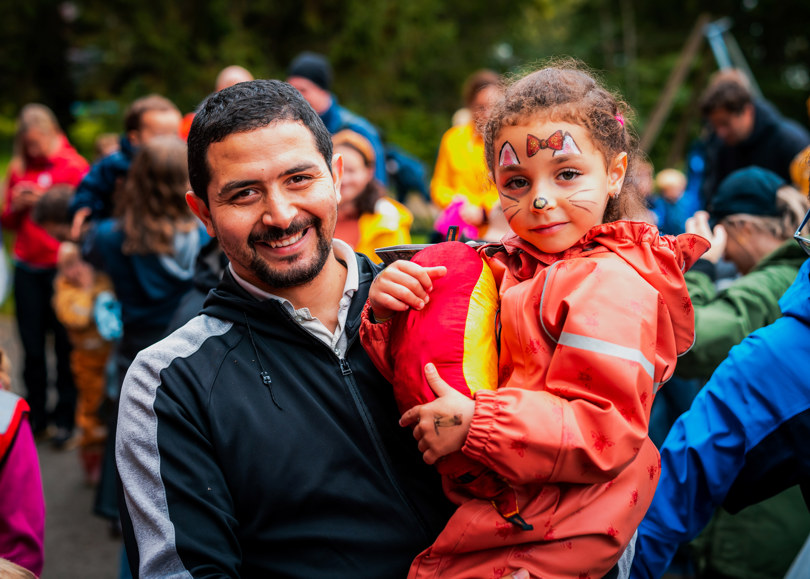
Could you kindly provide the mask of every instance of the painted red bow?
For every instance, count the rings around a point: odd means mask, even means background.
[[[564,136],[562,131],[558,130],[547,139],[539,139],[529,133],[527,137],[527,153],[529,157],[532,157],[542,149],[562,150],[564,141]]]

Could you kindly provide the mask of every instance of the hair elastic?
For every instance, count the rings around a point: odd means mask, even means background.
[[[619,113],[615,115],[615,119],[620,123],[623,128],[625,124],[625,120],[622,114],[620,113]]]
[[[548,200],[546,198],[542,197],[538,197],[533,200],[533,207],[539,210],[541,210],[545,208],[548,204]]]

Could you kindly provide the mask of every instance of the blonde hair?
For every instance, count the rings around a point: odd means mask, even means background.
[[[37,130],[47,133],[51,133],[55,138],[63,134],[57,119],[52,110],[46,106],[38,103],[30,103],[23,107],[17,117],[12,158],[9,165],[9,171],[23,172],[27,166],[23,142],[26,133],[32,130]]]
[[[0,577],[7,579],[37,579],[37,576],[32,572],[4,558],[0,558]]]
[[[686,187],[687,179],[684,173],[674,168],[670,168],[659,171],[655,178],[655,185],[657,189],[661,190],[669,187],[678,188],[682,190]]]

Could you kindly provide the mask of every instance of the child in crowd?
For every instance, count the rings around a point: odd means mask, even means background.
[[[658,195],[654,198],[652,210],[655,214],[658,229],[664,234],[678,235],[685,232],[685,222],[698,209],[698,205],[684,195],[687,184],[687,179],[684,173],[676,169],[669,168],[658,172],[655,178],[655,185]]]
[[[0,490],[0,577],[29,577],[19,567],[38,575],[42,572],[45,512],[44,498],[37,452],[28,418],[29,408],[25,400],[11,392],[10,363],[7,354],[0,347]]]
[[[658,453],[647,434],[650,406],[657,388],[671,377],[678,355],[688,350],[693,341],[694,319],[683,273],[709,245],[699,236],[664,237],[650,224],[621,220],[642,211],[644,201],[634,188],[635,146],[625,121],[627,107],[576,64],[562,63],[531,73],[514,83],[495,107],[484,132],[486,159],[513,234],[478,251],[494,273],[500,296],[498,389],[477,391],[472,399],[447,386],[430,363],[424,372],[438,399],[403,413],[401,426],[412,426],[425,462],[432,463],[457,450],[493,470],[516,490],[521,516],[531,529],[507,522],[488,502],[462,495],[446,478],[445,489],[459,507],[434,544],[414,560],[409,577],[499,577],[523,567],[534,577],[553,578],[627,576],[636,529],[653,497],[660,469]],[[424,268],[406,260],[388,266],[372,285],[360,335],[376,364],[386,365],[387,318],[411,308],[421,310],[429,300],[433,280],[445,274],[444,266]]]
[[[57,318],[66,329],[71,343],[71,369],[77,390],[76,423],[82,432],[79,442],[81,460],[87,483],[92,484],[97,482],[104,443],[107,433],[99,410],[105,397],[106,367],[112,348],[112,343],[102,338],[95,323],[94,308],[97,297],[103,292],[112,292],[112,283],[106,275],[93,269],[91,265],[82,259],[78,246],[68,241],[70,226],[68,208],[73,195],[72,187],[58,186],[50,189],[40,198],[32,213],[32,218],[55,238],[61,241],[57,256],[57,274],[54,281],[53,307]]]
[[[103,292],[113,292],[111,280],[105,274],[96,271],[82,259],[78,247],[70,242],[62,242],[58,255],[58,271],[55,281],[53,304],[57,317],[68,331],[72,346],[71,367],[78,393],[76,415],[76,424],[81,430],[81,438],[79,442],[80,456],[86,480],[90,485],[98,482],[104,445],[108,433],[100,412],[106,389],[106,366],[112,350],[112,343],[101,336],[95,322],[93,313],[96,300]]]

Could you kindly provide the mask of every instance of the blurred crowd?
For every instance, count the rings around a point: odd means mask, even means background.
[[[212,232],[196,219],[186,203],[189,181],[186,142],[195,112],[182,112],[165,96],[150,94],[129,103],[120,136],[99,135],[92,165],[74,150],[49,107],[32,102],[19,111],[13,154],[6,176],[0,223],[7,234],[11,266],[0,260],[0,299],[12,294],[23,355],[21,384],[11,384],[7,357],[0,350],[0,421],[0,464],[0,557],[16,564],[19,577],[43,572],[44,507],[36,443],[77,450],[84,478],[96,489],[95,514],[108,520],[111,536],[120,536],[113,448],[118,396],[124,375],[136,354],[193,318],[228,264]],[[717,72],[701,95],[702,131],[681,167],[655,167],[647,162],[635,184],[647,194],[647,211],[637,216],[666,234],[697,233],[711,241],[712,247],[686,275],[696,321],[695,345],[678,363],[675,377],[660,391],[652,408],[650,435],[659,448],[669,443],[668,434],[736,344],[782,317],[780,302],[808,257],[793,237],[810,207],[810,137],[806,120],[785,119],[768,101],[756,96],[745,74],[732,69]],[[290,63],[286,80],[299,91],[325,123],[344,166],[335,236],[378,263],[377,248],[442,241],[450,237],[496,243],[510,232],[485,162],[481,129],[503,88],[501,75],[489,70],[474,71],[461,89],[461,106],[439,142],[433,168],[382,138],[379,131],[358,112],[345,109],[332,91],[333,70],[323,55],[305,51]],[[797,487],[763,499],[736,515],[721,507],[707,514],[708,522],[679,537],[669,572],[680,577],[783,577],[810,533],[810,516]],[[254,79],[249,70],[230,65],[215,79],[214,91]]]

